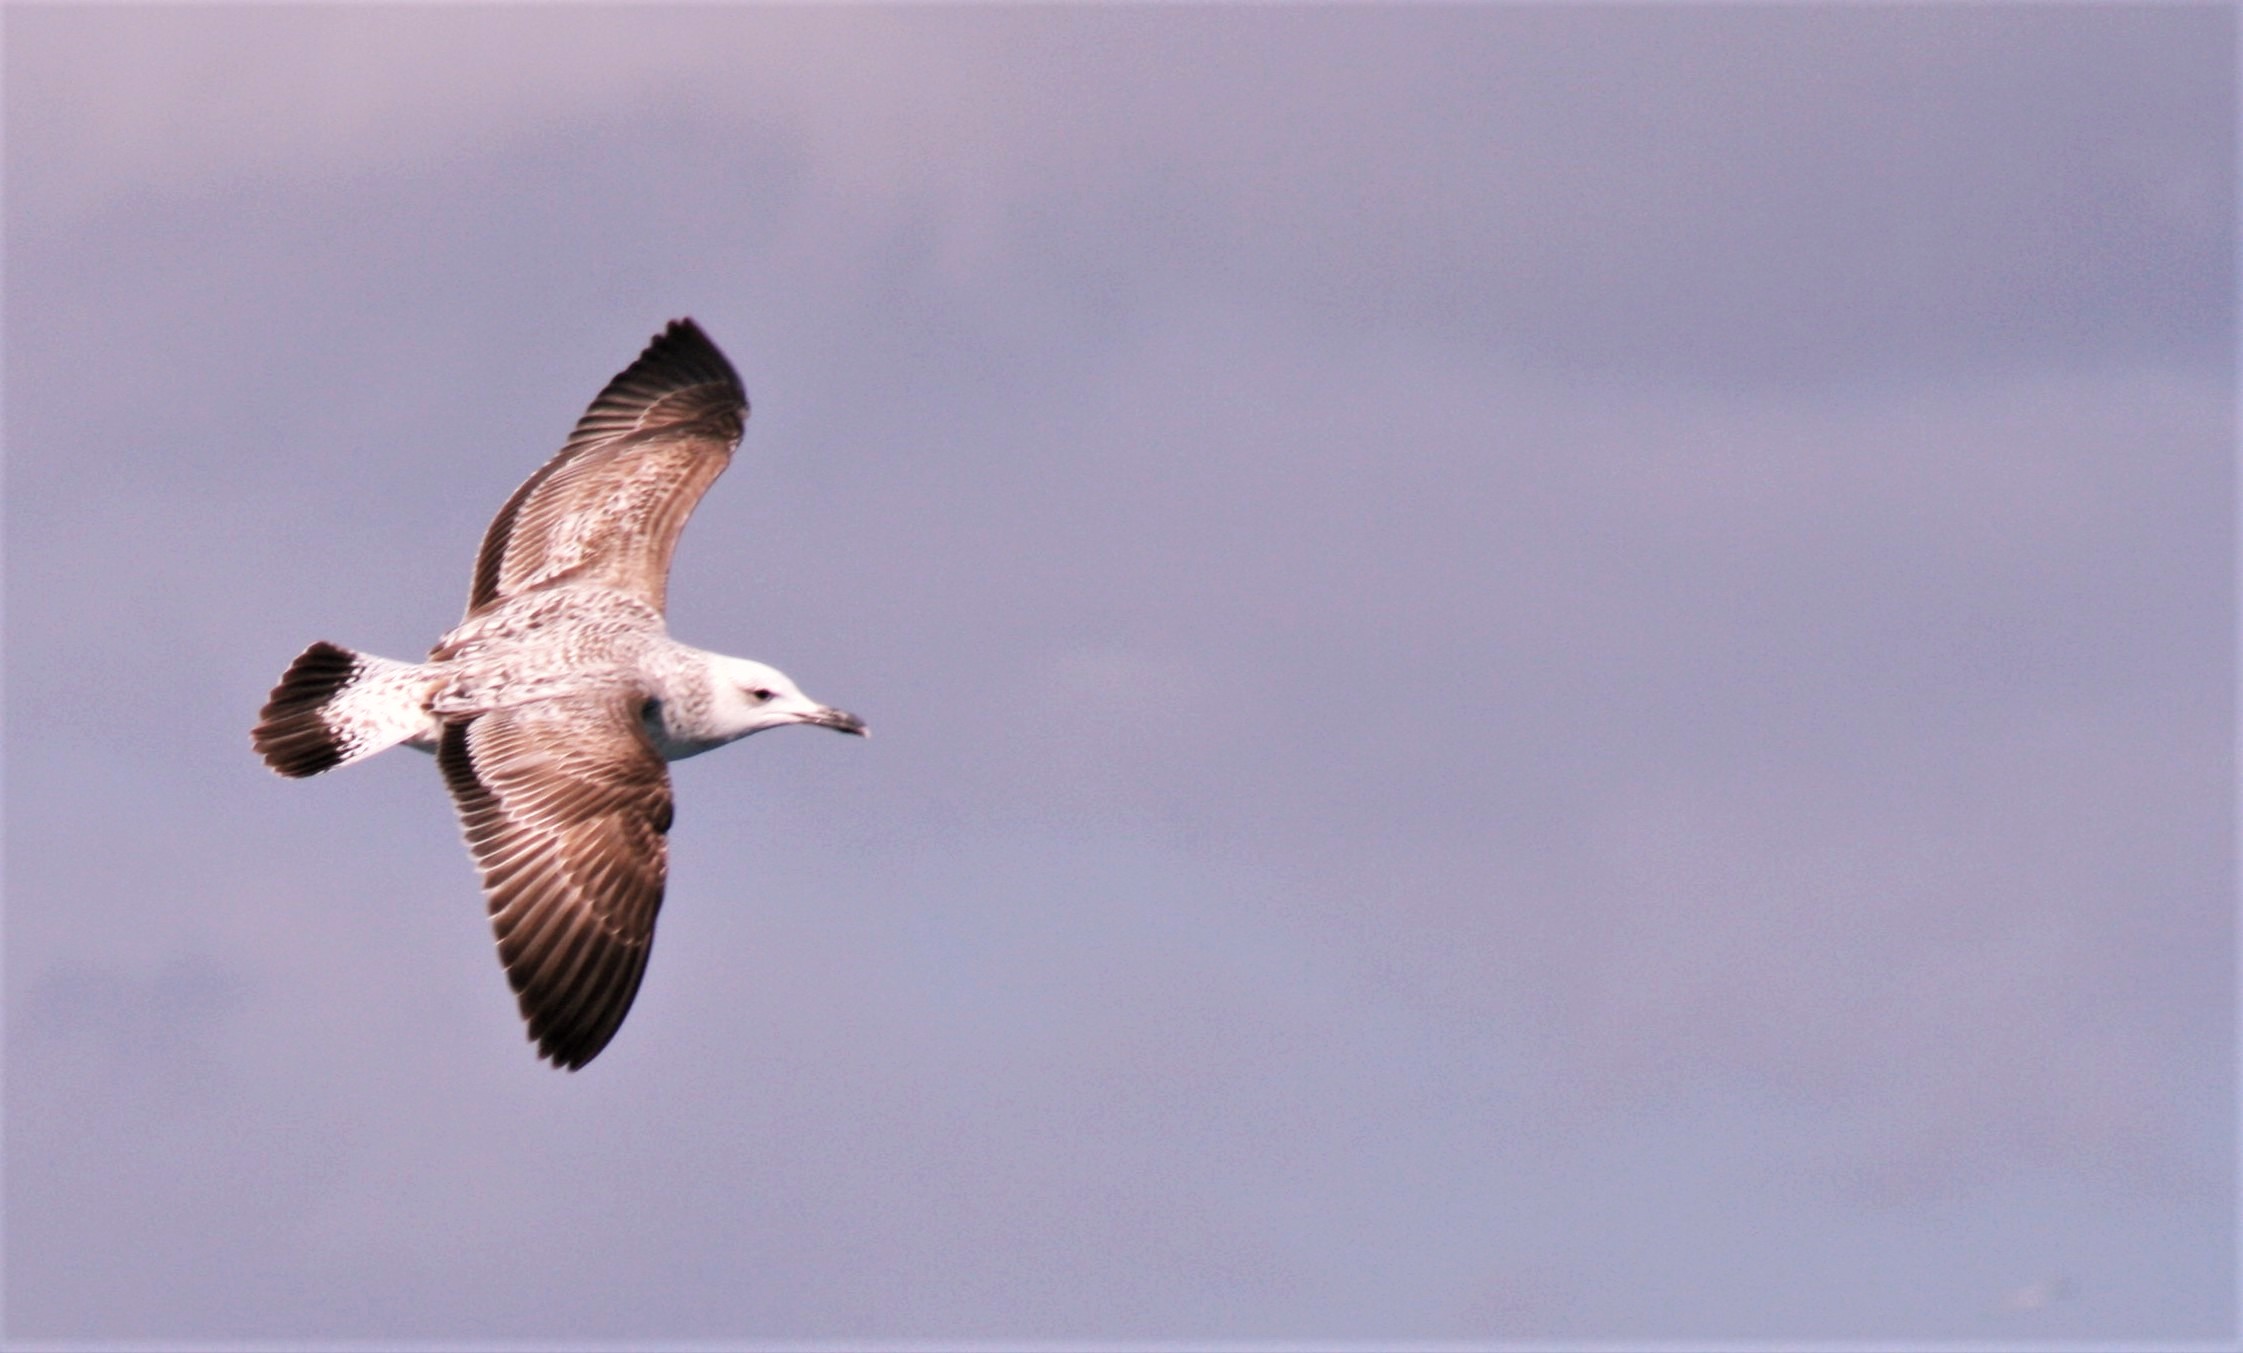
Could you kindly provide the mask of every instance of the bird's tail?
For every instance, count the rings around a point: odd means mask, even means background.
[[[290,778],[308,776],[366,757],[403,741],[433,747],[442,728],[425,704],[431,682],[423,669],[413,664],[358,653],[324,641],[313,644],[297,657],[275,686],[252,733],[253,746],[273,770]]]

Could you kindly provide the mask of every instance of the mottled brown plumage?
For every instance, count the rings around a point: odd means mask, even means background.
[[[672,322],[631,366],[611,380],[583,415],[562,450],[518,489],[493,520],[478,555],[468,615],[523,592],[569,577],[623,591],[663,611],[671,557],[685,522],[699,499],[729,463],[750,408],[737,374],[696,324],[687,319]]]
[[[573,1071],[597,1055],[622,1025],[644,973],[665,886],[672,799],[666,764],[770,727],[800,722],[863,734],[861,720],[810,700],[776,668],[687,647],[669,638],[663,614],[668,568],[687,515],[729,462],[749,410],[745,393],[730,364],[691,320],[677,320],[598,395],[561,451],[513,494],[485,534],[464,619],[416,666],[316,643],[293,663],[263,709],[252,743],[278,773],[313,775],[400,743],[435,751],[482,879],[501,961],[540,1054]]]
[[[446,726],[438,754],[439,765],[456,801],[470,849],[479,865],[500,955],[533,1039],[557,1065],[578,1068],[605,1046],[631,1005],[645,968],[666,878],[666,838],[673,814],[669,777],[641,721],[638,702],[614,692],[520,704]]]

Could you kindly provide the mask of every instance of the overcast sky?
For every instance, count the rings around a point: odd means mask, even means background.
[[[2222,6],[1060,8],[8,7],[6,15],[6,1333],[12,1341],[1045,1339],[2219,1341],[2235,1334],[2235,15]],[[435,767],[408,750],[302,784],[266,772],[246,732],[277,673],[313,638],[412,659],[456,620],[483,525],[664,320],[689,313],[731,354],[755,401],[744,449],[686,531],[670,596],[680,639],[769,661],[872,724],[871,742],[788,729],[677,767],[672,882],[645,988],[615,1043],[575,1076],[533,1058]]]

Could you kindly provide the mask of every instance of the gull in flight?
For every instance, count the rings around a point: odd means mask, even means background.
[[[514,492],[487,531],[476,562],[465,618],[417,665],[318,642],[297,657],[272,692],[251,737],[256,751],[282,776],[307,777],[403,743],[434,753],[481,875],[501,961],[540,1056],[573,1071],[597,1056],[621,1026],[642,979],[664,890],[673,803],[666,765],[772,727],[804,723],[864,736],[860,718],[808,699],[788,676],[763,663],[692,649],[669,638],[664,616],[667,575],[678,536],[696,503],[729,462],[750,407],[732,366],[690,318],[672,322],[590,405],[561,451]]]

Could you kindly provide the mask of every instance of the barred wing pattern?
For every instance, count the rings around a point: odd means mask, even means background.
[[[748,399],[733,367],[691,319],[674,320],[592,403],[559,453],[525,482],[502,508],[486,534],[475,568],[468,616],[513,596],[563,580],[584,580],[615,588],[663,610],[671,558],[684,524],[703,494],[728,464],[748,417]]]
[[[503,966],[541,1055],[573,1071],[597,1056],[624,1021],[643,976],[666,880],[666,836],[674,814],[667,770],[644,730],[635,692],[611,691],[506,707],[445,727],[437,757],[480,871]]]

